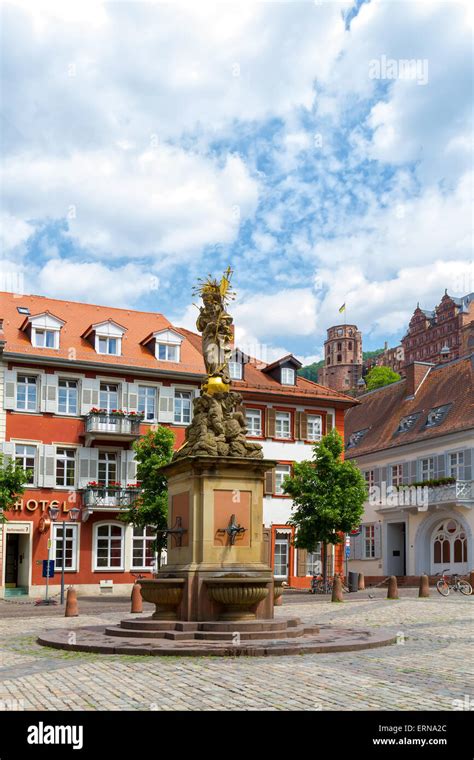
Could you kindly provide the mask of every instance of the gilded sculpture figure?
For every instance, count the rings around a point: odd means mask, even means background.
[[[233,340],[232,318],[227,309],[228,302],[236,296],[230,286],[232,271],[229,266],[219,281],[210,277],[200,281],[193,292],[202,298],[203,306],[199,307],[199,313],[196,324],[198,330],[202,335],[202,348],[207,377],[201,387],[201,396],[193,401],[193,418],[185,433],[185,442],[174,454],[175,459],[191,456],[221,456],[263,458],[263,451],[261,445],[246,439],[247,430],[241,406],[242,398],[241,394],[231,390],[231,381],[229,373],[229,361],[233,352],[232,344]]]

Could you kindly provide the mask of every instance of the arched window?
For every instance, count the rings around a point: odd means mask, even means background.
[[[93,558],[93,566],[94,570],[124,570],[124,526],[117,523],[99,523],[94,525]]]

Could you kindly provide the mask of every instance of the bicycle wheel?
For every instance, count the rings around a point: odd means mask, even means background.
[[[472,593],[472,588],[470,583],[466,581],[459,581],[458,586],[462,594],[467,595],[471,595]]]
[[[438,580],[436,586],[437,590],[440,594],[444,596],[448,596],[450,591],[449,584],[444,580]]]

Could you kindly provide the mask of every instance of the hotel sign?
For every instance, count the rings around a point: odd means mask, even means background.
[[[70,504],[66,501],[61,502],[57,500],[20,499],[16,501],[11,511],[20,512],[24,511],[33,512],[38,510],[43,513],[46,512],[49,507],[55,507],[60,509],[64,513],[68,513],[74,504]]]

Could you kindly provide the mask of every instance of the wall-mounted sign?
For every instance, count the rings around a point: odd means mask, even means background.
[[[59,508],[61,512],[68,513],[76,504],[73,502],[63,501],[62,503],[57,500],[39,500],[31,498],[32,499],[21,499],[16,501],[11,511],[18,512],[25,511],[34,512],[39,509],[42,513],[46,512],[49,507],[54,507]]]
[[[10,522],[6,524],[6,532],[9,534],[13,533],[18,534],[30,534],[30,524]]]

